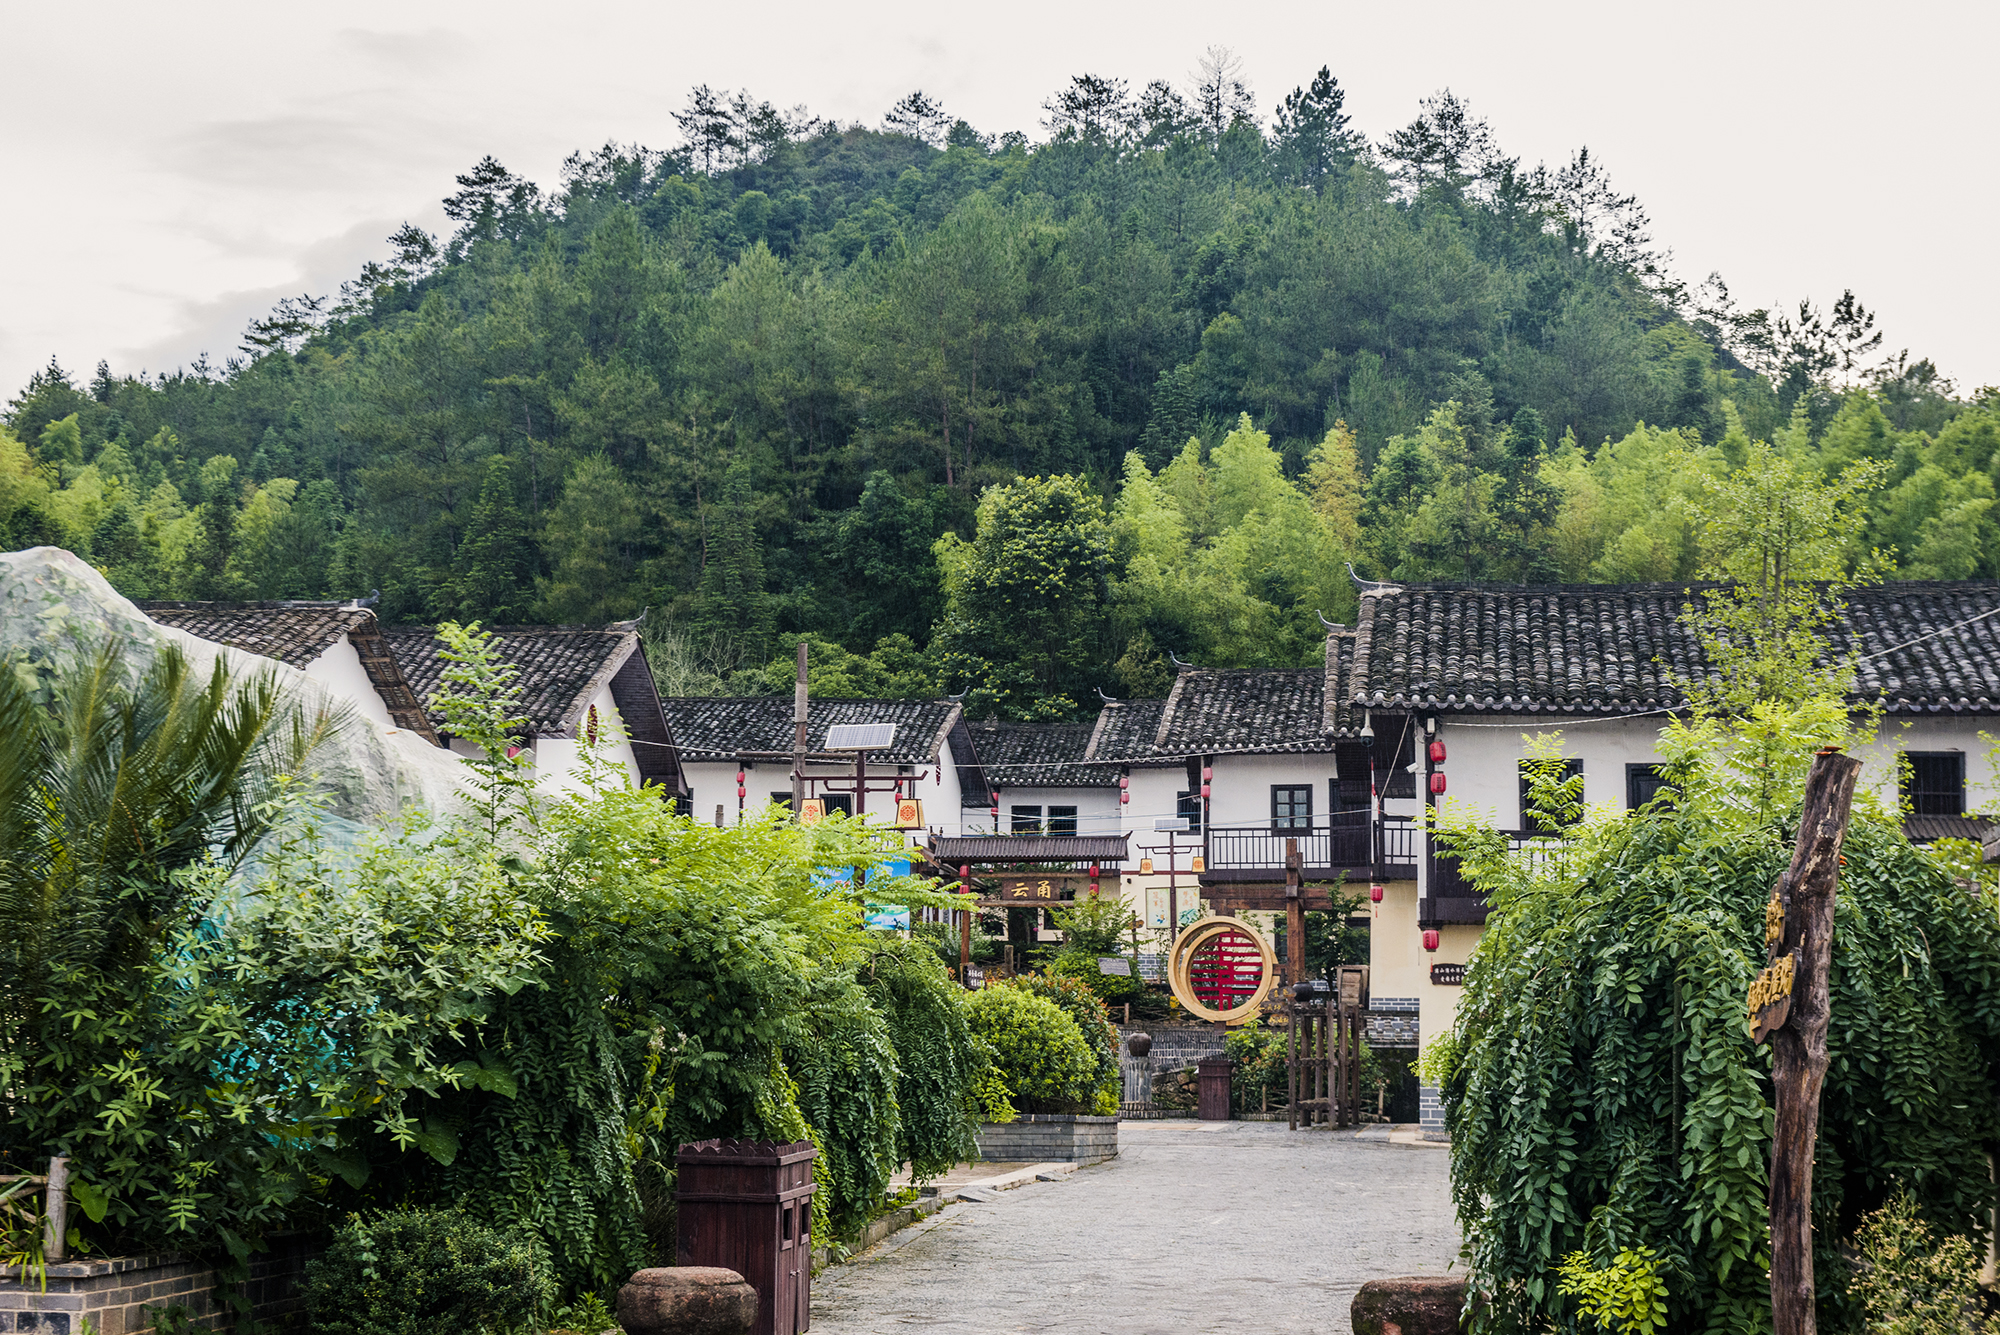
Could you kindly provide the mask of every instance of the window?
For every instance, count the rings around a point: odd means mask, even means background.
[[[1048,817],[1046,833],[1050,835],[1076,835],[1078,831],[1078,808],[1074,806],[1059,806],[1051,805],[1048,809]]]
[[[1188,821],[1188,828],[1191,833],[1199,833],[1202,828],[1202,801],[1198,790],[1178,792],[1177,796],[1176,815]]]
[[[1964,815],[1964,756],[1962,752],[1905,752],[1906,765],[1903,769],[1903,796],[1915,815]]]
[[[1628,809],[1636,810],[1650,801],[1666,784],[1660,765],[1651,763],[1626,765]]]
[[[792,792],[788,789],[769,793],[771,802],[787,810],[791,808]]]
[[[1016,805],[1011,807],[1011,832],[1020,835],[1039,835],[1043,833],[1042,818],[1042,807],[1038,805]]]
[[[1313,789],[1311,785],[1272,785],[1271,792],[1272,827],[1276,831],[1310,829],[1311,823]]]
[[[1532,834],[1546,833],[1545,824],[1537,820],[1531,808],[1531,766],[1537,762],[1524,760],[1519,763],[1519,785],[1521,820],[1520,829]],[[1584,772],[1582,759],[1571,758],[1562,760],[1561,779],[1565,781],[1576,778]],[[1583,814],[1581,793],[1576,802],[1560,819],[1559,824],[1574,824],[1580,821]]]
[[[824,810],[828,815],[837,811],[850,817],[853,813],[853,794],[841,793],[821,793],[820,798],[824,804]]]

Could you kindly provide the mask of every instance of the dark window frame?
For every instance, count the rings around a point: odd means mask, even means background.
[[[853,793],[823,792],[817,796],[823,804],[822,810],[824,814],[831,814],[836,811],[850,818],[853,814]]]
[[[1044,821],[1044,809],[1042,805],[1011,805],[1008,810],[1009,822],[1008,833],[1016,835],[1039,836],[1046,832]],[[1031,824],[1023,824],[1031,820]]]
[[[1965,814],[1966,798],[1966,776],[1965,753],[1961,751],[1900,752],[1899,766],[1899,795],[1913,815],[1961,816]]]
[[[1306,832],[1312,828],[1312,822],[1315,784],[1271,784],[1270,792],[1271,827],[1274,833]],[[1281,804],[1281,794],[1286,795],[1286,800]],[[1299,809],[1302,800],[1303,812]]]
[[[1187,820],[1189,833],[1200,833],[1202,829],[1202,800],[1198,789],[1179,791],[1176,796],[1176,815]]]
[[[1541,827],[1531,816],[1529,801],[1530,795],[1530,777],[1527,768],[1534,761],[1524,758],[1516,763],[1519,787],[1519,830],[1532,835],[1544,833]],[[1584,763],[1581,757],[1562,757],[1565,779],[1584,773]],[[1587,800],[1587,789],[1585,796],[1579,800],[1572,824],[1580,823],[1583,817],[1583,810]]]
[[[1636,810],[1645,805],[1666,783],[1662,774],[1663,766],[1657,762],[1628,762],[1625,767],[1626,773],[1626,801],[1628,810]]]
[[[1058,806],[1050,805],[1046,807],[1044,830],[1047,835],[1053,836],[1060,835],[1075,836],[1078,832],[1079,807],[1071,805]]]

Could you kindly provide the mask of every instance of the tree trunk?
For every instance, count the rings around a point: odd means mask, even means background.
[[[1793,861],[1778,885],[1784,909],[1784,935],[1773,955],[1795,955],[1790,1012],[1786,1023],[1773,1033],[1776,1118],[1768,1205],[1772,1252],[1770,1280],[1775,1335],[1816,1335],[1811,1207],[1813,1162],[1821,1091],[1827,1066],[1828,979],[1841,851],[1861,763],[1831,751],[1819,753],[1808,778]]]

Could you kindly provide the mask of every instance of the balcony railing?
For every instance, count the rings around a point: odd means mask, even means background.
[[[1419,904],[1420,924],[1426,926],[1456,923],[1484,923],[1487,915],[1486,896],[1464,875],[1457,858],[1432,846],[1425,894]],[[1510,852],[1517,855],[1524,854],[1538,866],[1561,858],[1565,848],[1564,842],[1524,830],[1501,831],[1507,838]]]
[[[1268,873],[1281,880],[1286,866],[1287,842],[1295,840],[1307,879],[1345,872],[1350,880],[1368,878],[1379,865],[1390,879],[1413,879],[1423,842],[1409,817],[1391,817],[1370,824],[1366,812],[1312,818],[1298,827],[1277,828],[1268,823],[1249,828],[1211,827],[1206,835],[1205,862],[1210,874]]]

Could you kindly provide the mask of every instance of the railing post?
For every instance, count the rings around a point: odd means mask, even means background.
[[[51,1157],[46,1181],[44,1203],[44,1258],[46,1262],[60,1262],[64,1260],[67,1229],[68,1161],[65,1156]]]

